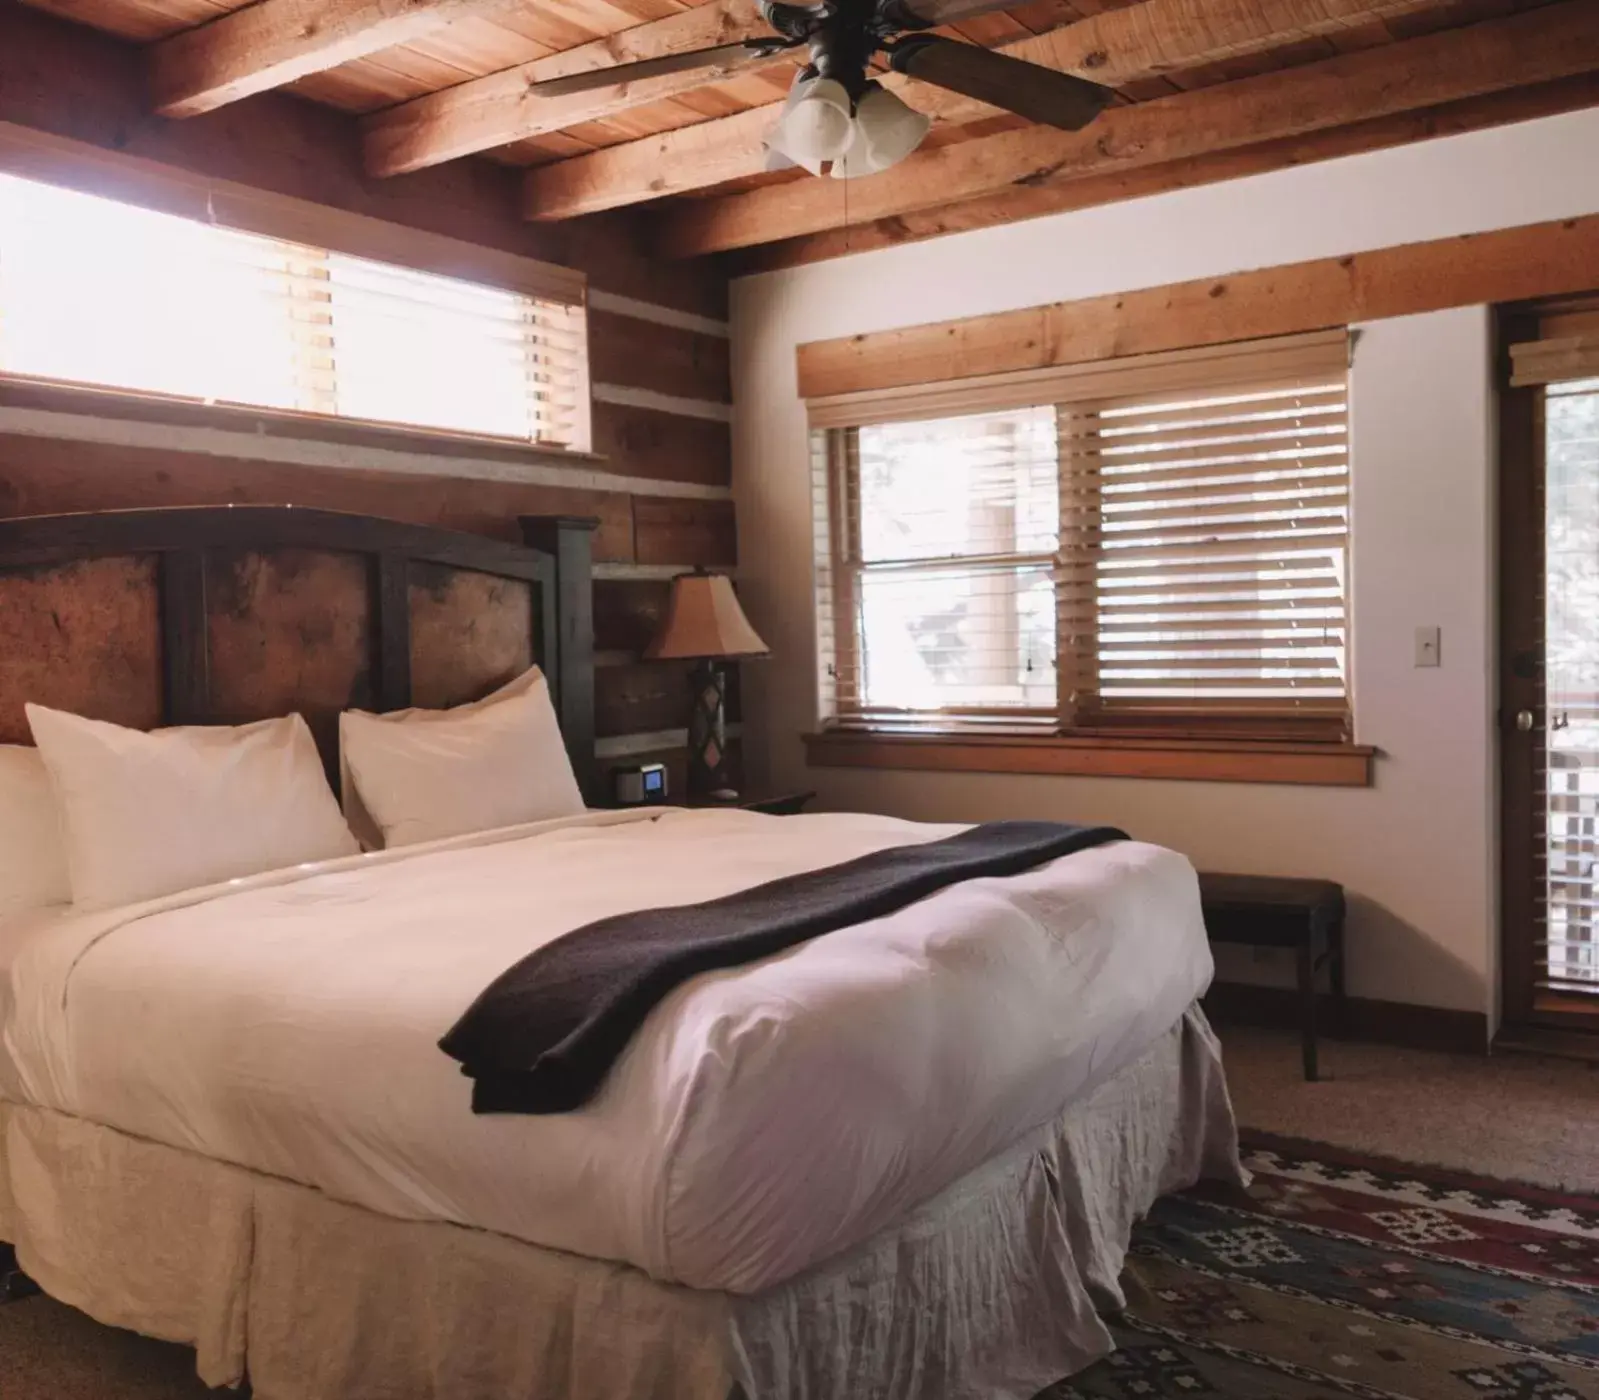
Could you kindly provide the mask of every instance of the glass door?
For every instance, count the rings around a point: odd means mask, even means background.
[[[1560,997],[1599,997],[1599,890],[1595,879],[1599,848],[1599,379],[1551,383],[1544,391],[1544,535],[1545,692],[1542,725],[1537,727],[1542,829],[1541,897],[1535,910],[1536,1000]]]
[[[1503,1014],[1506,1025],[1599,1030],[1599,301],[1591,299],[1504,316],[1508,385],[1501,398],[1500,493]]]

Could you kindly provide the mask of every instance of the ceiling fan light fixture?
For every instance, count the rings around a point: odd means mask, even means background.
[[[813,174],[820,175],[826,163],[840,160],[854,139],[855,127],[849,94],[842,84],[832,79],[818,78],[795,86],[775,126],[766,139],[768,151],[804,167]]]
[[[855,178],[881,172],[903,160],[919,146],[931,126],[931,118],[911,107],[896,95],[873,81],[856,105],[852,140],[842,156],[834,163],[831,174],[839,178]]]

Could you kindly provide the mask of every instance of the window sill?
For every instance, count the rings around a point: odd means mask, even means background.
[[[605,459],[589,452],[465,432],[328,416],[241,404],[207,402],[176,395],[113,388],[17,375],[0,375],[0,407],[166,426],[247,434],[254,438],[418,455],[482,464],[491,480],[497,467],[509,472],[528,464],[558,462],[600,466]]]
[[[1135,778],[1357,787],[1371,786],[1375,748],[1352,744],[1197,738],[913,734],[842,730],[829,730],[804,736],[811,766]]]

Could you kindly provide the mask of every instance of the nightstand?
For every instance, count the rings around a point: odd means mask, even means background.
[[[687,798],[677,804],[693,809],[713,809],[722,808],[746,810],[771,815],[783,816],[800,814],[816,795],[813,790],[774,795],[758,795],[741,794],[737,799],[724,801],[707,798]]]

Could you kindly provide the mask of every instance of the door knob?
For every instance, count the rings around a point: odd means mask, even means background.
[[[1533,730],[1536,722],[1534,712],[1529,709],[1521,709],[1515,715],[1515,725],[1518,731],[1525,733]]]

